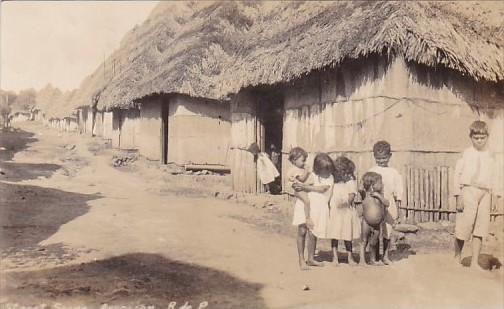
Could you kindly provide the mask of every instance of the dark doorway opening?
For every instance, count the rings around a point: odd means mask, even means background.
[[[161,130],[161,163],[163,164],[167,164],[168,162],[168,131],[169,109],[169,102],[163,100],[161,104],[161,117],[162,121]]]
[[[260,126],[257,137],[259,145],[262,151],[266,152],[269,156],[272,162],[276,166],[281,176],[276,178],[275,182],[269,185],[269,191],[273,194],[280,194],[282,190],[281,180],[282,168],[283,129],[284,107],[284,99],[283,94],[279,91],[269,90],[267,91],[262,91],[258,93],[258,104],[257,109]]]

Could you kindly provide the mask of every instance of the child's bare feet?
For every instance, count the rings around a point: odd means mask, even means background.
[[[299,266],[301,271],[309,270],[309,268],[306,262],[307,261],[301,260],[299,262]]]
[[[392,261],[387,257],[389,256],[384,256],[382,259],[382,261],[384,265],[388,265],[392,264]]]
[[[358,265],[366,265],[366,262],[364,253],[361,252],[359,256],[359,260]]]
[[[313,260],[309,260],[305,263],[309,266],[323,267],[324,265],[324,263]]]
[[[357,263],[353,257],[351,253],[348,253],[348,263],[350,266],[354,266],[358,264]]]
[[[375,260],[370,260],[369,265],[374,266],[383,266],[383,263],[382,262],[378,260],[379,261]]]
[[[488,272],[477,263],[471,263],[470,267],[471,271],[473,271],[483,273],[484,273]]]

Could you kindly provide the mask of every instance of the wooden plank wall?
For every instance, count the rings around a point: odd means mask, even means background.
[[[242,92],[234,98],[231,104],[231,169],[233,189],[235,192],[252,193],[257,193],[257,175],[256,166],[252,154],[244,150],[248,148],[250,144],[257,141],[257,122],[255,101],[253,96],[247,92]]]

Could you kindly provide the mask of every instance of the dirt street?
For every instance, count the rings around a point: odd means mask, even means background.
[[[184,304],[212,308],[504,308],[504,274],[502,268],[482,273],[474,273],[467,268],[455,265],[450,254],[452,237],[448,230],[424,230],[423,238],[407,235],[392,254],[396,263],[387,267],[326,266],[302,272],[298,270],[294,232],[282,203],[278,212],[212,197],[211,192],[229,190],[229,176],[207,175],[170,175],[155,163],[142,160],[119,168],[112,166],[112,156],[119,153],[102,139],[55,131],[33,122],[21,124],[15,132],[0,132],[0,191],[1,249],[0,307],[7,308],[22,305],[46,305],[48,309],[66,306],[109,307],[119,305],[181,308]],[[492,225],[492,239],[487,240],[482,262],[498,268],[502,262],[502,223]],[[322,241],[318,258],[329,260],[328,242]]]

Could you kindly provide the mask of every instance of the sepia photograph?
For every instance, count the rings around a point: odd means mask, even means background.
[[[504,309],[504,1],[106,1],[43,1],[1,0],[0,5],[0,309],[306,309],[310,308],[373,309]]]

